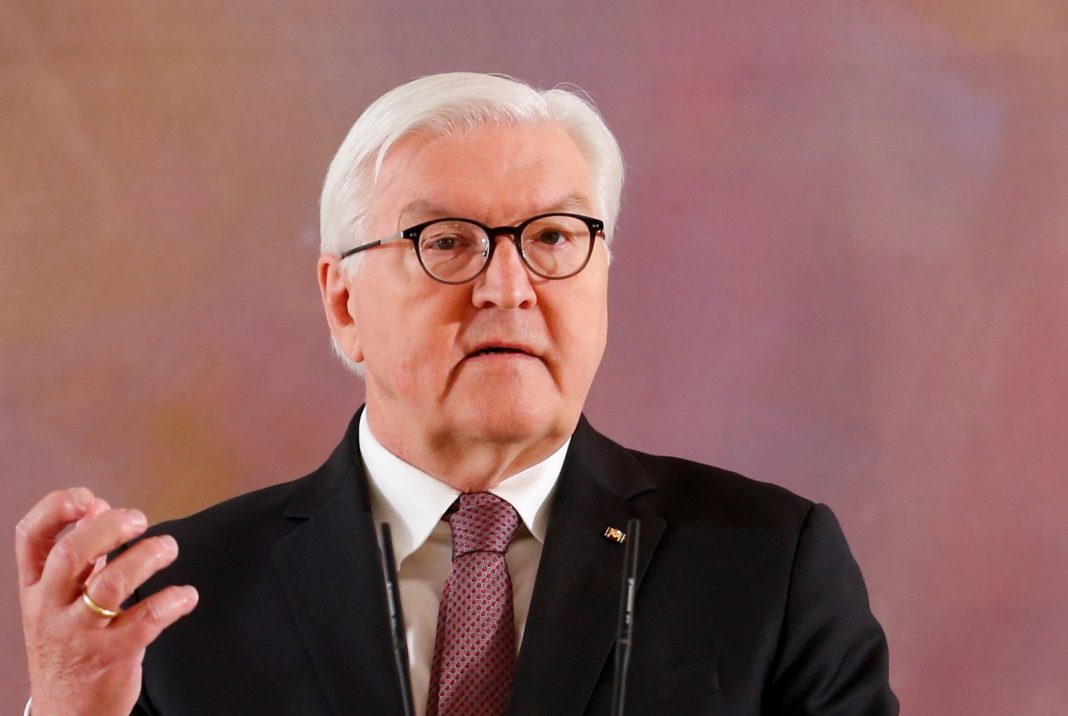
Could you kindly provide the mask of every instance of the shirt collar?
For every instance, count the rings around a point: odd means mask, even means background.
[[[372,512],[376,523],[386,522],[390,524],[395,556],[398,566],[427,540],[442,516],[461,493],[457,490],[399,458],[380,444],[371,431],[368,420],[368,411],[365,406],[360,418],[359,429],[359,448],[370,486]],[[570,437],[558,450],[544,460],[508,478],[489,491],[510,503],[516,510],[525,527],[539,542],[544,543],[553,489],[559,476],[570,442]]]

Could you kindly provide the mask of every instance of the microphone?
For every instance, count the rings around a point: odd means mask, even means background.
[[[399,592],[396,566],[389,523],[381,523],[380,529],[387,602],[394,659],[399,681],[404,716],[414,716],[409,667],[409,661],[403,616]]]
[[[610,716],[623,716],[624,709],[627,677],[631,652],[634,621],[634,612],[640,536],[640,520],[631,517],[627,523],[622,582],[620,593],[620,603],[615,650],[615,667]]]

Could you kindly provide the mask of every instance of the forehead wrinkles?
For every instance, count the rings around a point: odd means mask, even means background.
[[[381,218],[401,224],[447,215],[488,220],[494,215],[504,221],[518,221],[536,213],[555,211],[596,212],[591,192],[589,172],[584,157],[567,132],[552,123],[498,127],[482,127],[456,135],[412,134],[397,143],[386,158],[376,186],[372,210],[387,212]]]
[[[439,218],[447,217],[480,220],[478,216],[455,208],[447,202],[437,202],[424,199],[416,199],[403,207],[399,213],[399,226],[408,226]],[[583,194],[573,193],[555,201],[537,202],[526,209],[524,213],[510,218],[504,225],[517,224],[536,215],[561,212],[566,213],[590,213],[592,209],[591,201]]]

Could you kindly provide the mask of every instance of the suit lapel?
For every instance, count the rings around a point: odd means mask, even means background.
[[[596,433],[583,418],[577,429],[554,496],[551,517],[516,670],[510,710],[513,715],[540,713],[583,713],[614,644],[622,573],[623,547],[603,536],[606,527],[625,528],[629,517],[641,519],[641,539],[639,559],[639,585],[666,524],[655,508],[655,482],[629,452]]]
[[[629,452],[595,432],[583,418],[577,429],[557,487],[512,692],[511,714],[582,713],[614,646],[624,547],[602,536],[606,527],[624,528],[631,516],[642,520],[639,585],[666,524],[656,510],[655,482]],[[335,713],[400,714],[400,694],[392,658],[383,583],[366,479],[358,451],[358,413],[341,444],[322,469],[322,474],[294,496],[286,510],[286,518],[301,523],[273,547],[272,554],[280,586],[306,648]]]
[[[335,713],[399,714],[400,694],[392,658],[383,583],[376,535],[366,490],[366,481],[358,451],[358,413],[351,425],[345,439],[323,467],[324,474],[309,483],[288,505],[285,518],[303,522],[273,547],[272,556],[281,587],[295,622]]]

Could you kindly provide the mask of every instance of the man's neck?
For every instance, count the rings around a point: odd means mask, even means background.
[[[381,445],[399,458],[461,492],[473,492],[488,491],[506,479],[548,458],[566,442],[571,434],[533,436],[526,440],[493,441],[475,435],[467,436],[454,433],[437,433],[429,435],[394,428],[398,422],[380,418],[374,410],[368,409],[368,420],[372,432]]]

